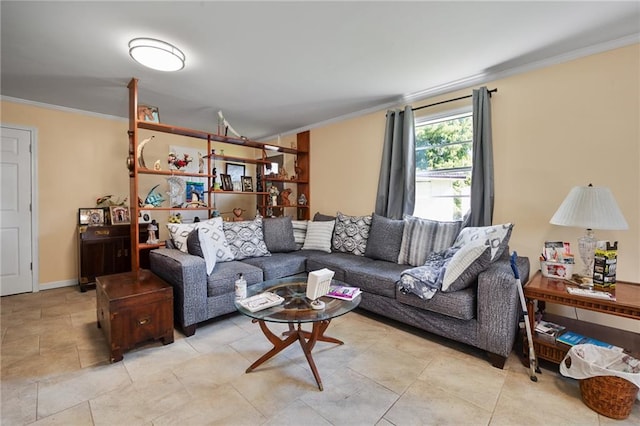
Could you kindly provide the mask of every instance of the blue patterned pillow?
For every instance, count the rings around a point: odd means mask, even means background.
[[[271,255],[264,241],[262,222],[262,217],[258,217],[251,221],[223,222],[224,234],[234,256],[234,260],[239,260],[254,257],[270,256]]]
[[[338,212],[332,238],[332,251],[338,252],[349,253],[360,256],[364,256],[366,249],[372,218],[371,216],[348,216]]]

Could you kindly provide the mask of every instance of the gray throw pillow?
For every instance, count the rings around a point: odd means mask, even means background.
[[[460,230],[461,222],[457,221],[451,222],[437,221],[406,215],[404,217],[405,225],[403,231],[403,237],[400,251],[398,259],[398,264],[408,264],[414,266],[423,266],[429,253],[446,250],[451,247]]]
[[[285,216],[284,217],[272,218],[267,218],[263,219],[263,223],[264,241],[268,250],[272,253],[296,251],[296,245],[291,217]]]
[[[262,224],[263,217],[258,217],[253,220],[247,221],[243,221],[223,222],[223,227],[225,236],[232,253],[235,260],[241,260],[247,258],[267,256],[272,256],[264,242],[264,238]]]
[[[335,221],[336,217],[334,216],[332,216],[319,213],[321,212],[316,212],[314,216],[313,221],[317,221],[315,222],[322,221]]]
[[[186,241],[187,245],[187,250],[189,254],[197,256],[204,258],[203,252],[201,248],[198,229],[197,228],[192,231],[189,234]]]
[[[389,261],[390,262],[397,263],[403,236],[404,221],[391,219],[373,213],[372,218],[371,227],[365,252],[365,256],[372,259]]]

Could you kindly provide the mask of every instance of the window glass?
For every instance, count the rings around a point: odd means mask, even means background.
[[[416,200],[414,215],[435,220],[461,220],[470,207],[470,192],[472,161],[472,111],[465,111],[438,117],[427,117],[416,119]]]

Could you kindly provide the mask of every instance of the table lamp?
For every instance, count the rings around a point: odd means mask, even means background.
[[[628,225],[619,208],[610,190],[605,187],[595,187],[590,184],[586,186],[573,187],[550,221],[551,224],[565,226],[587,228],[584,236],[578,239],[579,254],[584,264],[583,276],[590,278],[593,274],[594,253],[597,241],[592,230],[628,230]]]

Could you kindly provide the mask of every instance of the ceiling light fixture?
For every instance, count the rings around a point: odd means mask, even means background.
[[[161,71],[178,71],[185,67],[185,55],[181,50],[171,44],[160,40],[149,38],[134,38],[129,43],[129,54],[135,61],[147,67]]]

